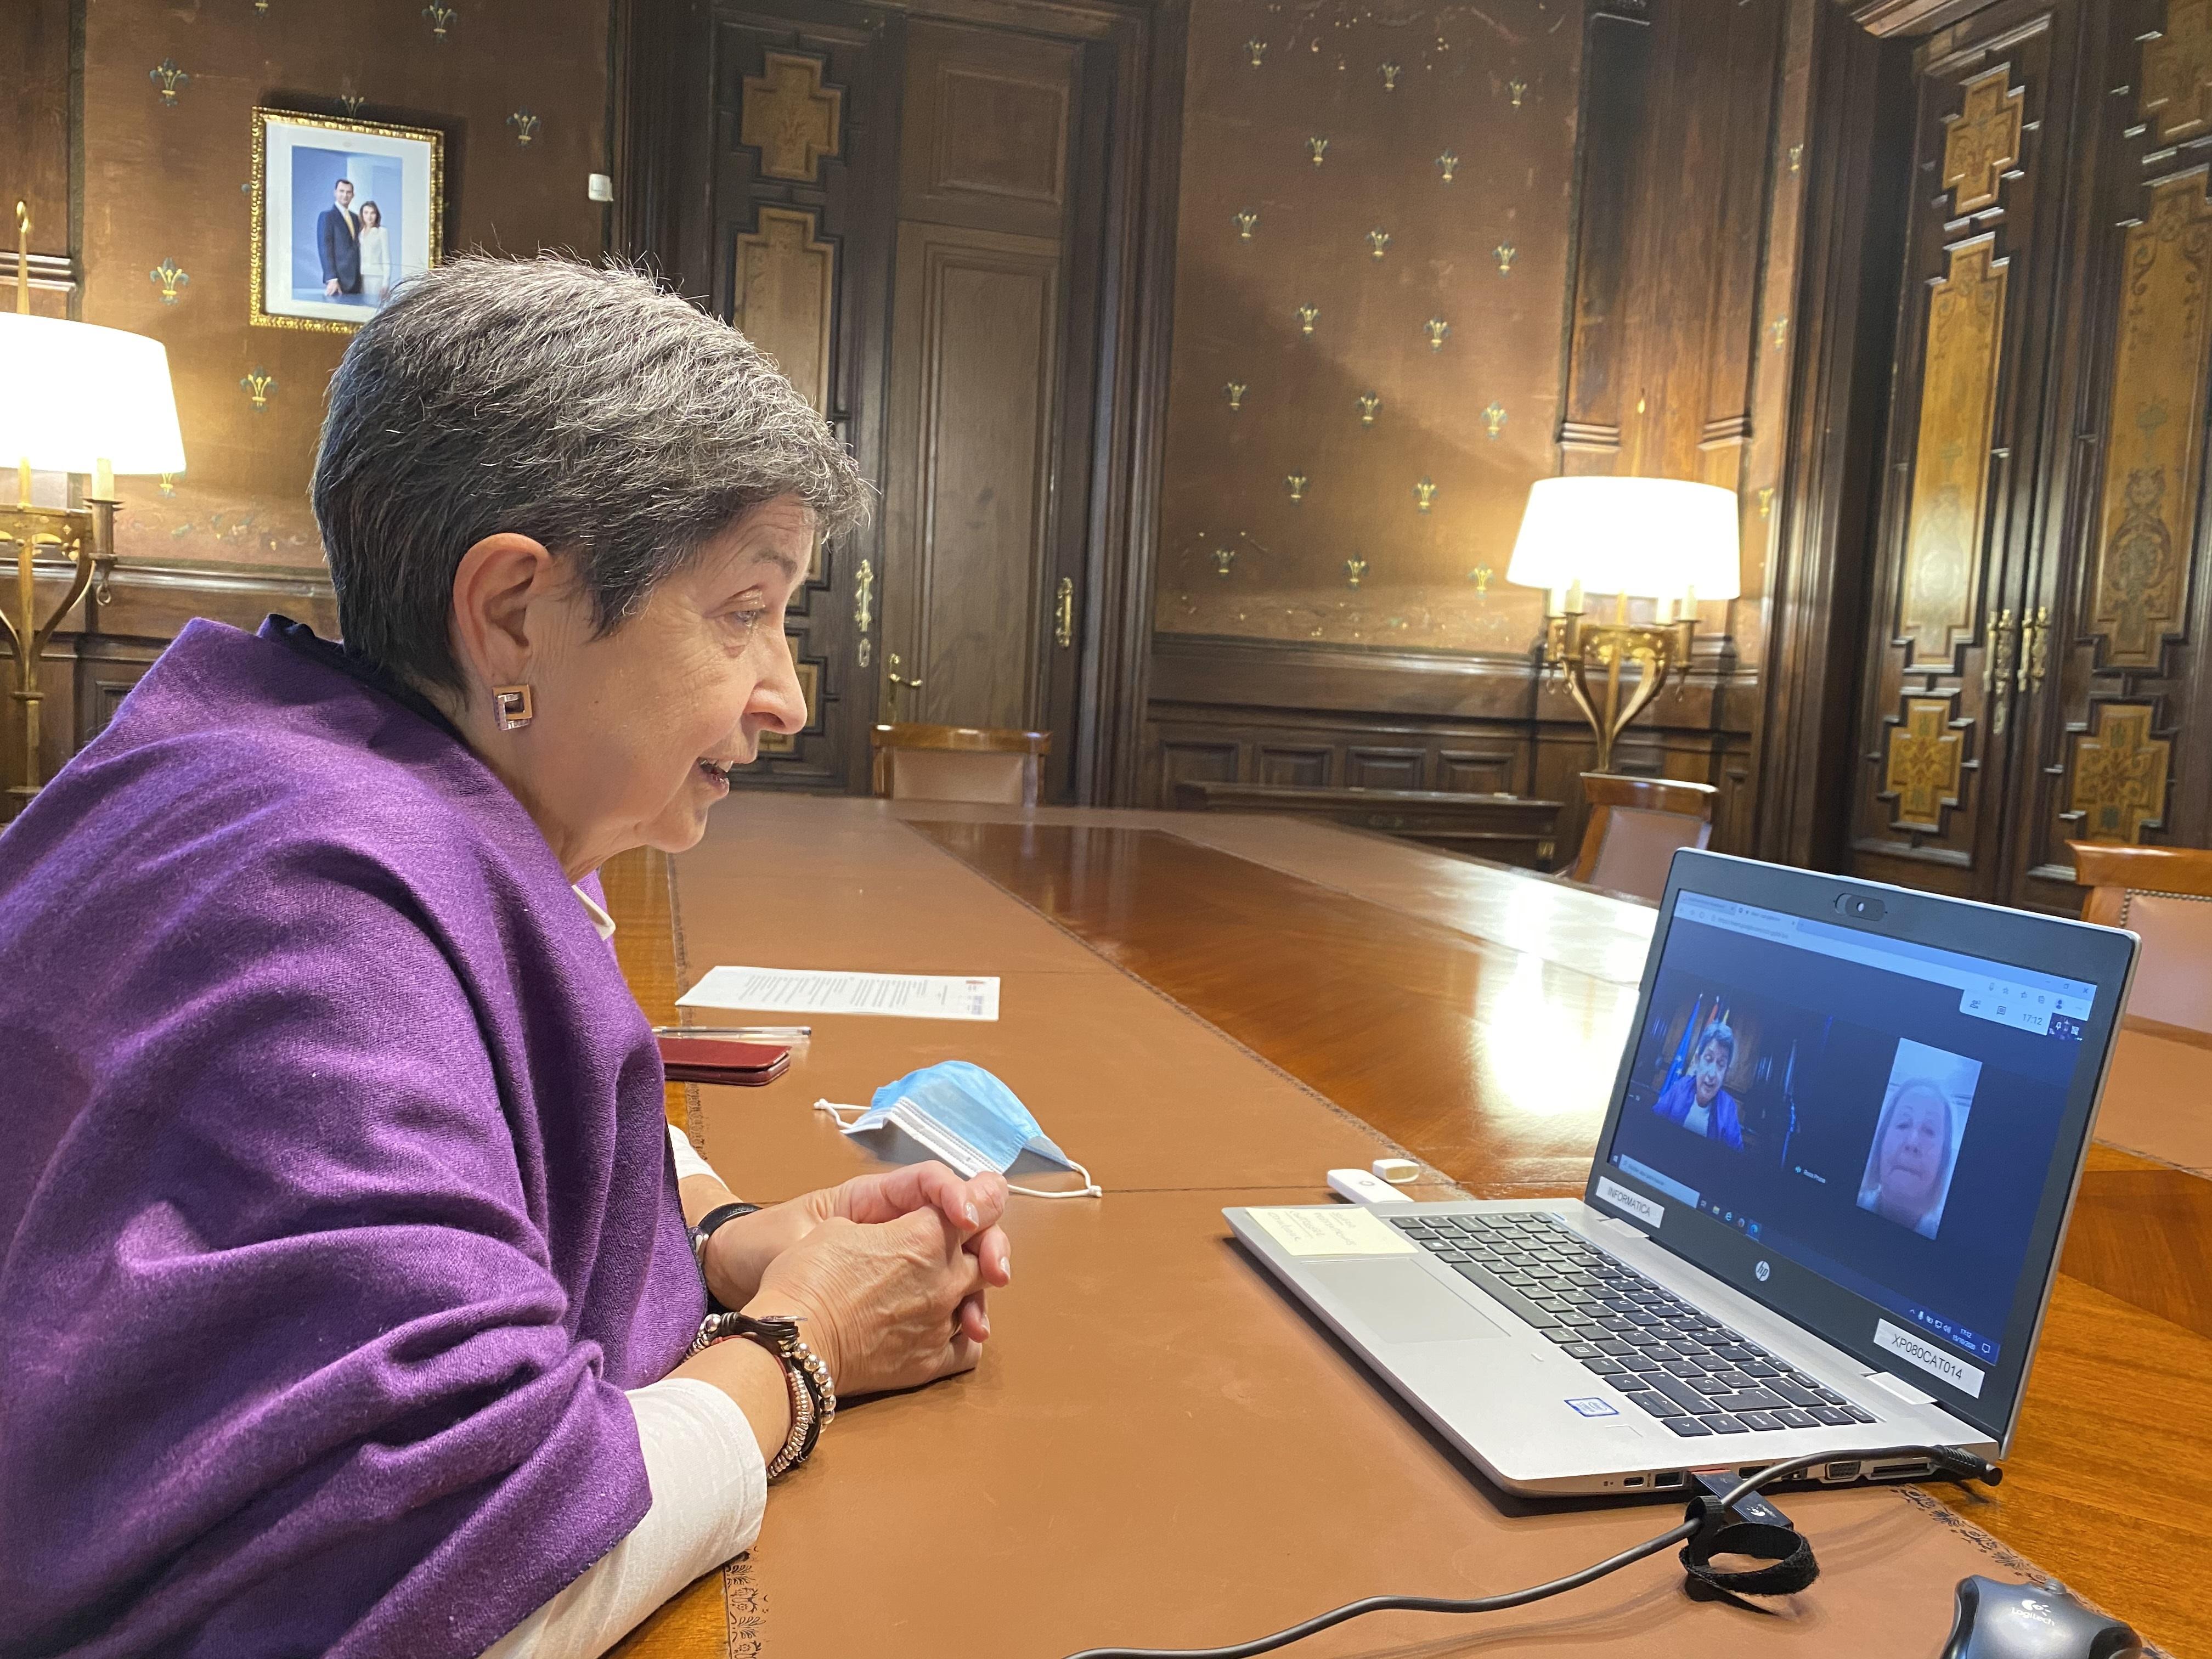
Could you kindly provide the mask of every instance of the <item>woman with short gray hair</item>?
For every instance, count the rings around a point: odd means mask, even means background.
[[[331,385],[313,497],[337,588],[343,647],[277,617],[253,635],[195,621],[0,841],[0,981],[13,991],[0,1042],[10,1131],[0,1148],[0,1653],[597,1655],[675,1589],[753,1541],[771,1481],[805,1461],[843,1396],[916,1385],[974,1364],[988,1330],[984,1288],[1008,1281],[1003,1181],[920,1165],[762,1209],[740,1204],[665,1121],[655,1042],[616,967],[593,872],[626,848],[688,848],[763,735],[805,723],[782,617],[817,540],[856,521],[864,490],[848,454],[781,374],[743,337],[634,274],[550,258],[459,260],[407,283],[356,336]]]

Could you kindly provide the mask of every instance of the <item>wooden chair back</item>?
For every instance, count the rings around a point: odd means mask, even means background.
[[[1680,847],[1705,848],[1710,840],[1716,787],[1706,784],[1590,772],[1581,775],[1590,811],[1572,878],[1579,883],[1656,901],[1663,893],[1672,856]]]
[[[2090,889],[2083,906],[2082,920],[2133,930],[2142,939],[2141,952],[2124,1014],[2130,1024],[2198,1034],[2212,1033],[2212,851],[2173,847],[2069,842],[2075,860],[2076,882]]]
[[[1030,807],[1039,801],[1042,758],[1050,752],[1050,733],[1004,729],[972,728],[918,723],[877,725],[872,731],[873,793],[878,797],[896,799],[930,799]]]

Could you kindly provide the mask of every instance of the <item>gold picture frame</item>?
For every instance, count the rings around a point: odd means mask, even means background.
[[[432,129],[255,106],[252,112],[251,235],[248,319],[251,325],[350,333],[374,314],[399,281],[442,261],[445,213],[444,133]]]

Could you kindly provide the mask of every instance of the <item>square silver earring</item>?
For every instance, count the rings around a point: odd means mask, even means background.
[[[492,689],[497,726],[502,731],[513,731],[529,725],[535,715],[532,687],[526,684],[517,685],[496,686]]]

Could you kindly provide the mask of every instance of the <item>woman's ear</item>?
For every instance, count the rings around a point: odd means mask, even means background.
[[[532,658],[545,641],[532,639],[532,605],[550,596],[557,574],[555,559],[539,542],[518,534],[501,532],[481,539],[467,549],[453,576],[452,623],[454,652],[460,664],[482,685],[526,684]]]

